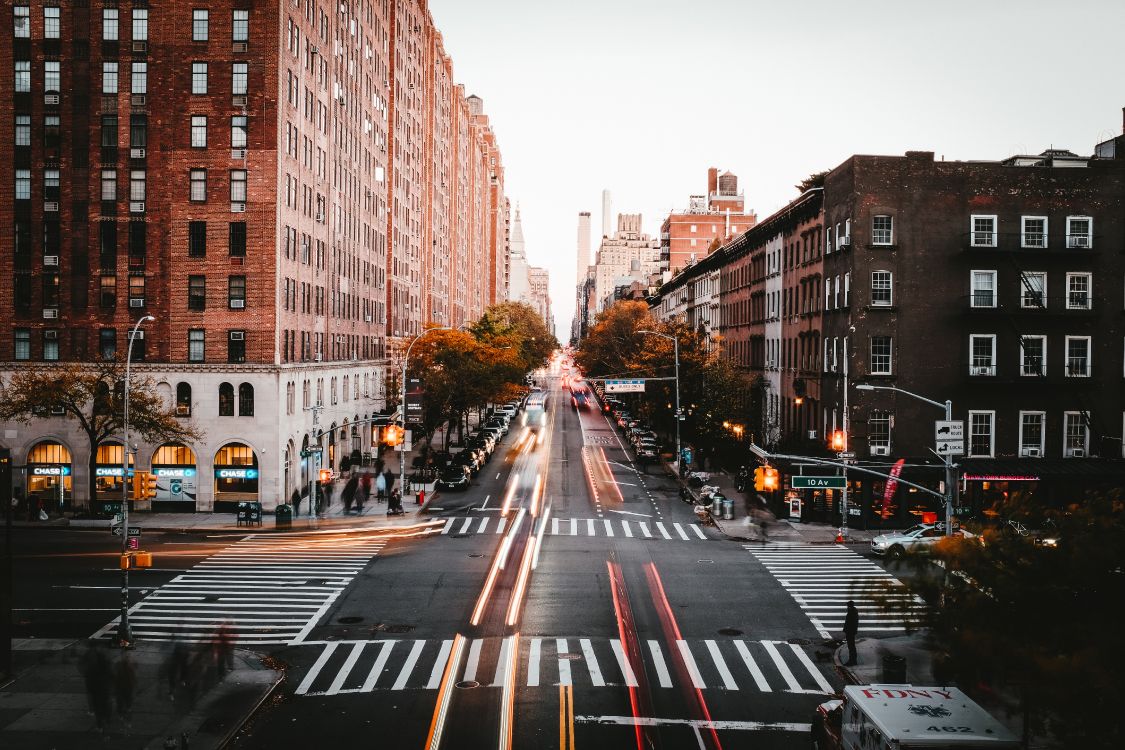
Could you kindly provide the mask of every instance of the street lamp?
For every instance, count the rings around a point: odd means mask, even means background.
[[[948,536],[953,534],[952,521],[952,512],[955,487],[955,470],[951,454],[946,453],[943,457],[945,469],[945,534]],[[943,403],[928,398],[912,392],[893,386],[886,386],[867,384],[857,384],[855,389],[867,391],[883,390],[901,393],[939,408],[944,408],[946,421],[952,421],[952,402],[948,399]]]
[[[639,330],[635,333],[653,335],[671,340],[674,345],[675,383],[675,414],[676,436],[676,464],[679,469],[678,473],[682,476],[682,456],[680,426],[681,419],[679,365],[679,352],[678,339],[672,335],[650,330]]]
[[[123,428],[124,434],[122,488],[122,555],[127,554],[129,541],[128,527],[129,505],[128,491],[129,485],[128,474],[130,444],[129,421],[129,403],[131,356],[134,341],[142,324],[148,321],[156,321],[152,315],[145,315],[135,322],[128,339],[123,398]],[[131,629],[128,617],[129,603],[129,576],[128,565],[122,566],[121,611],[117,636],[118,646],[127,647],[132,643]]]
[[[440,326],[426,329],[412,339],[403,358],[401,374],[401,399],[400,403],[404,432],[399,444],[400,448],[400,492],[405,499],[405,458],[406,446],[405,437],[406,415],[406,388],[407,368],[410,352],[414,344],[427,334],[434,331],[453,330],[452,326]]]

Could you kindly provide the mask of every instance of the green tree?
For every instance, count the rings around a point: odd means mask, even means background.
[[[61,410],[67,417],[75,420],[87,437],[89,444],[88,499],[92,501],[96,494],[96,448],[110,437],[123,437],[123,403],[125,364],[117,359],[87,363],[62,363],[54,365],[34,365],[18,368],[0,388],[0,421],[12,421],[27,424],[47,417],[52,409]],[[129,400],[130,433],[149,442],[189,442],[201,439],[202,433],[194,424],[175,415],[173,406],[160,395],[152,378],[145,374],[133,372],[130,377]]]
[[[489,307],[469,329],[480,342],[500,347],[507,346],[513,347],[519,355],[525,373],[545,365],[553,352],[560,346],[534,308],[523,302],[507,301]]]

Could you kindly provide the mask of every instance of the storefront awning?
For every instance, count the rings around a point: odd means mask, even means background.
[[[1117,459],[1083,458],[1066,459],[1034,458],[1003,458],[999,459],[965,458],[958,461],[962,478],[966,481],[1027,481],[1064,479],[1089,480],[1119,480],[1125,482],[1125,460]]]

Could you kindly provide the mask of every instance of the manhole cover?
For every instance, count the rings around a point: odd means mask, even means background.
[[[468,556],[471,558],[479,558],[483,557],[483,554],[479,553],[470,553]]]
[[[475,688],[480,687],[480,683],[474,680],[470,680],[466,681],[461,681],[456,683],[455,687],[462,689],[471,689]]]
[[[743,631],[739,629],[733,628],[722,628],[718,630],[719,635],[730,636],[738,636],[743,635]]]
[[[388,624],[380,623],[372,627],[373,630],[389,633],[405,633],[413,631],[417,626],[400,624]]]
[[[362,622],[364,618],[360,616],[346,616],[338,618],[338,622],[342,624],[354,624]]]
[[[790,644],[805,646],[810,645],[811,641],[809,639],[799,638],[791,638],[786,641]]]
[[[696,561],[701,564],[712,564],[715,562],[712,560],[708,559],[705,559],[701,560]]]

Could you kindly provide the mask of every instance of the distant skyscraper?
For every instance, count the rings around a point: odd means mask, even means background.
[[[602,237],[607,237],[611,236],[612,226],[612,201],[610,191],[606,188],[602,194]]]
[[[520,210],[517,204],[511,227],[510,240],[510,271],[508,289],[508,300],[530,302],[531,292],[529,277],[529,268],[525,251],[525,245]]]
[[[590,222],[591,216],[590,212],[579,212],[578,219],[576,273],[576,284],[580,285],[584,282],[588,268],[591,263],[590,250],[591,246],[590,229]]]

